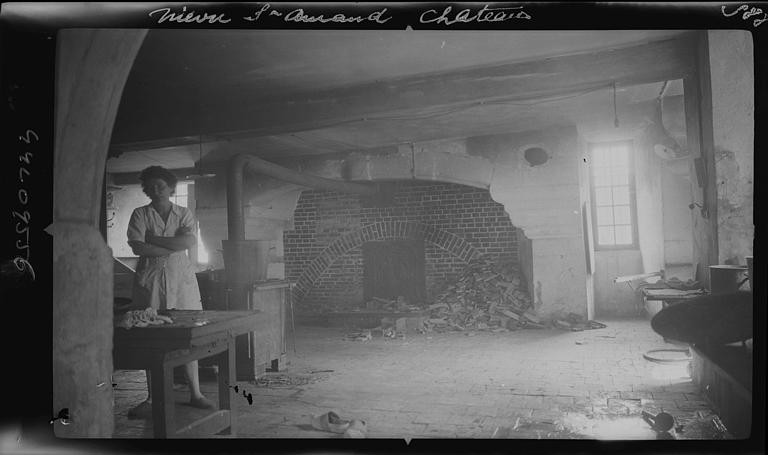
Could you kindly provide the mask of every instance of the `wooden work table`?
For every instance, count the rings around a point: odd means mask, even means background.
[[[229,429],[229,436],[236,436],[236,414],[233,409],[235,370],[235,337],[249,332],[264,322],[265,314],[253,311],[216,311],[171,310],[160,313],[170,317],[174,323],[141,328],[135,327],[130,329],[114,328],[114,369],[145,369],[150,371],[153,397],[152,407],[154,438],[185,438],[215,434]],[[218,381],[219,409],[181,429],[176,428],[173,387],[173,368],[197,360],[213,356],[219,366]]]

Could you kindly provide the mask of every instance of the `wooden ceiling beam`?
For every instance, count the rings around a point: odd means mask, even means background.
[[[695,54],[696,42],[694,34],[685,34],[677,38],[622,48],[588,52],[579,54],[403,78],[311,93],[304,96],[257,105],[248,103],[247,97],[237,100],[225,99],[192,113],[188,119],[168,118],[163,124],[151,125],[141,124],[139,116],[124,128],[113,149],[114,154],[158,145],[181,144],[191,136],[202,134],[223,138],[258,137],[318,129],[390,116],[417,116],[436,111],[449,110],[484,102],[510,102],[569,95],[609,86],[614,83],[618,86],[629,86],[684,78],[696,72]]]

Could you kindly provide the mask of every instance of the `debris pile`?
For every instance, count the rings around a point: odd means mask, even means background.
[[[493,439],[585,439],[586,437],[566,427],[565,423],[559,420],[546,419],[536,420],[517,417],[512,427],[496,427],[491,437]]]
[[[423,309],[421,306],[412,304],[403,296],[399,296],[395,299],[386,299],[378,297],[373,297],[365,303],[365,311],[388,312],[409,312],[420,311]]]
[[[362,330],[345,334],[344,339],[348,341],[367,341],[375,338],[406,339],[406,332],[418,332],[423,333],[422,329],[424,318],[420,317],[408,318],[403,317],[397,318],[385,318],[381,318],[381,324],[375,328]]]
[[[495,262],[487,258],[479,258],[472,261],[465,269],[455,284],[451,284],[435,299],[436,303],[429,306],[430,316],[424,324],[424,331],[458,331],[471,330],[500,331],[515,330],[519,328],[541,328],[545,327],[534,313],[519,266],[513,262]]]
[[[331,376],[327,374],[315,374],[318,373],[329,373],[334,371],[332,370],[322,370],[315,372],[311,372],[304,374],[287,374],[283,373],[279,374],[266,373],[250,383],[258,387],[274,388],[299,386],[313,383],[328,379]]]
[[[554,318],[552,321],[552,326],[564,330],[575,331],[579,331],[597,329],[606,328],[606,325],[596,321],[588,320],[583,316],[573,313],[569,313],[563,317]]]
[[[561,330],[578,331],[605,328],[604,324],[588,320],[582,316],[572,313],[542,321],[535,311],[520,266],[513,261],[495,261],[485,256],[471,261],[455,282],[447,286],[435,299],[435,303],[428,305],[414,305],[401,296],[393,300],[374,297],[364,304],[367,311],[400,313],[389,318],[384,317],[378,327],[347,334],[344,339],[352,341],[366,341],[379,337],[404,339],[406,333],[420,333],[460,331],[471,337],[477,331],[503,332],[525,328],[530,329],[556,328]]]
[[[368,329],[349,333],[345,335],[343,339],[347,341],[367,341],[372,339],[372,330]]]

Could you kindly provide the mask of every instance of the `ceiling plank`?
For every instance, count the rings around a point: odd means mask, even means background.
[[[121,129],[121,135],[115,139],[113,148],[116,153],[149,148],[154,144],[184,143],[191,136],[203,134],[224,138],[257,137],[318,129],[347,123],[362,122],[366,119],[398,115],[420,115],[445,109],[459,109],[479,103],[526,101],[533,99],[567,95],[600,88],[615,82],[617,86],[629,86],[682,78],[694,73],[696,69],[694,57],[695,41],[691,33],[680,37],[641,45],[524,62],[512,63],[390,80],[324,91],[268,104],[254,105],[243,99],[235,100],[223,98],[219,103],[193,113],[187,118],[169,117],[162,123],[149,124],[140,121],[144,113],[140,113]]]

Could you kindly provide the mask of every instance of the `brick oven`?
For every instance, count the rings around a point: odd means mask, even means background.
[[[409,268],[421,273],[406,273],[414,279],[407,283],[409,298],[430,301],[476,257],[516,262],[522,284],[532,303],[531,311],[544,320],[572,312],[591,319],[593,258],[587,243],[591,235],[590,219],[586,216],[588,188],[584,183],[587,166],[583,147],[575,127],[564,127],[409,144],[377,153],[360,152],[344,156],[286,159],[279,164],[307,176],[388,188],[384,199],[329,188],[317,189],[256,175],[244,179],[243,210],[245,238],[270,241],[268,279],[282,279],[294,282],[293,299],[296,312],[350,311],[363,306],[368,298],[383,290],[391,300],[400,269]],[[227,215],[225,196],[226,178],[198,181],[197,217],[201,224],[201,236],[205,245],[219,245],[227,236],[227,227],[219,221]],[[408,259],[383,258],[378,264],[369,262],[366,282],[366,252],[377,249],[393,254],[399,250],[409,250]],[[224,265],[219,251],[212,251],[211,266],[218,269]],[[544,160],[529,160],[532,149],[543,151]],[[371,276],[382,276],[383,283],[370,280]]]
[[[517,233],[502,205],[492,199],[488,190],[458,184],[415,181],[397,183],[397,190],[391,204],[373,204],[356,195],[307,190],[301,193],[294,215],[294,229],[284,233],[284,253],[286,278],[297,283],[296,292],[297,312],[349,311],[361,308],[371,298],[395,299],[399,296],[418,306],[430,302],[465,269],[471,258],[480,256],[506,262],[518,260]]]

